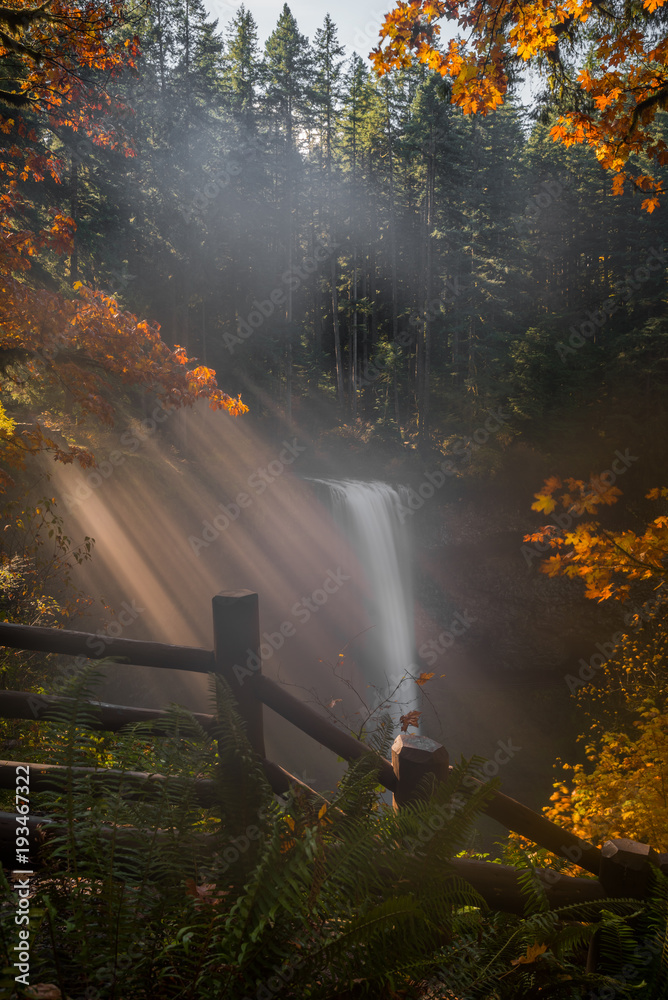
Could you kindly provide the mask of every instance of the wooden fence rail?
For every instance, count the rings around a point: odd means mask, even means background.
[[[258,595],[244,591],[213,597],[213,650],[110,637],[80,632],[0,623],[0,646],[97,659],[113,657],[130,664],[217,674],[227,681],[245,725],[249,742],[263,765],[273,791],[283,795],[291,785],[300,786],[307,795],[322,797],[275,763],[266,759],[264,745],[263,705],[271,709],[331,751],[349,761],[370,755],[378,773],[379,781],[394,793],[396,808],[413,799],[421,779],[429,772],[443,779],[449,771],[447,753],[441,745],[422,737],[403,735],[394,743],[393,762],[387,761],[261,673]],[[606,845],[602,851],[501,792],[495,791],[483,811],[509,829],[597,876],[599,880],[569,878],[552,872],[544,877],[549,897],[555,905],[613,894],[623,885],[626,895],[643,895],[651,862],[668,871],[668,856],[657,856],[651,848],[626,841]],[[464,875],[497,908],[514,910],[522,903],[515,870],[481,862],[456,862]],[[47,720],[54,709],[68,705],[67,698],[0,691],[0,718]],[[165,711],[96,703],[89,704],[100,729],[116,731],[131,723],[150,721],[159,724]],[[123,780],[129,785],[170,780],[154,775],[104,772],[99,769],[94,773],[94,781]],[[14,787],[16,761],[0,763],[0,787]],[[30,764],[38,785],[53,782],[53,769],[46,765]],[[209,803],[213,782],[196,782],[196,792],[203,804]],[[213,716],[197,715],[197,720],[207,730],[213,725]],[[0,854],[6,836],[0,816]]]

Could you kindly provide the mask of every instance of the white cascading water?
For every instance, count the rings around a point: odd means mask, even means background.
[[[371,655],[366,656],[363,667],[366,683],[378,692],[377,705],[390,696],[395,703],[387,709],[395,720],[401,715],[417,706],[417,685],[410,678],[401,683],[402,679],[416,675],[412,593],[410,581],[411,574],[408,532],[401,516],[401,499],[398,491],[386,483],[349,480],[336,481],[316,479],[311,481],[329,489],[329,500],[336,522],[354,553],[365,577],[366,589],[371,596],[369,617],[372,624]]]

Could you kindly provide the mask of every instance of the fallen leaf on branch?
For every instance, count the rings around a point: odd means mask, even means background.
[[[401,732],[407,732],[409,726],[413,726],[417,727],[419,724],[419,719],[422,713],[416,710],[413,710],[400,717],[401,727]]]
[[[420,686],[424,685],[424,684],[435,676],[435,673],[428,673],[424,672],[416,679],[416,683]]]

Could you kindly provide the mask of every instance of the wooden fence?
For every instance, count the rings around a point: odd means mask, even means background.
[[[318,794],[265,755],[263,717],[264,707],[274,711],[329,750],[349,761],[372,755],[380,783],[393,792],[396,809],[415,798],[421,780],[428,772],[444,779],[450,771],[446,748],[426,737],[401,734],[393,745],[392,762],[380,757],[360,741],[336,726],[261,672],[258,595],[245,591],[218,595],[213,600],[213,650],[118,638],[105,638],[103,651],[98,636],[80,632],[0,623],[0,646],[91,658],[115,657],[129,664],[218,674],[226,680],[236,701],[251,745],[261,762],[274,793],[285,794],[292,784],[300,787],[309,796]],[[634,896],[640,898],[646,893],[652,863],[668,872],[668,855],[659,855],[648,846],[627,840],[610,841],[599,849],[496,790],[483,811],[509,829],[598,877],[593,879],[566,876],[550,870],[538,871],[551,906],[599,900],[609,896]],[[452,863],[459,874],[475,887],[494,909],[523,913],[524,903],[516,868],[459,858]],[[38,720],[48,718],[53,708],[68,699],[2,690],[0,694],[0,718]],[[159,723],[164,711],[95,703],[97,725],[100,730],[117,731],[127,724],[150,720]],[[4,761],[0,763],[0,788],[15,788],[16,766],[29,764],[33,791],[52,786],[54,766],[20,761]],[[125,785],[174,780],[146,773],[77,768],[80,773],[93,773],[97,782],[123,781]],[[13,864],[16,827],[16,814],[0,812],[0,859],[7,868]],[[194,782],[197,799],[204,805],[212,804],[213,781],[199,780]],[[255,653],[258,668],[240,681],[234,668],[246,663],[249,649]],[[213,724],[213,716],[200,715],[195,718],[206,728]],[[38,818],[31,820],[33,833],[44,827]]]

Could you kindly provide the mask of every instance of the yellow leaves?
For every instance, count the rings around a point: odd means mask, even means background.
[[[541,545],[548,540],[553,547],[558,547],[562,542],[561,538],[554,535],[555,528],[551,525],[547,525],[538,531],[526,534],[523,538],[523,542],[528,543]]]
[[[422,4],[422,14],[431,20],[443,17],[447,15],[446,6],[445,2],[427,2]]]
[[[566,479],[567,488],[558,493],[561,483],[556,477],[548,480],[532,505],[533,509],[551,515],[560,505],[567,513],[554,516],[555,523],[526,536],[524,541],[540,546],[540,551],[549,553],[540,566],[541,571],[551,577],[562,576],[581,579],[585,585],[585,597],[601,602],[611,599],[626,600],[632,582],[663,578],[663,567],[668,559],[668,514],[660,516],[649,523],[642,534],[631,531],[614,532],[601,530],[596,522],[577,522],[584,514],[595,514],[601,505],[609,506],[617,502],[622,492],[615,486],[608,485],[608,475],[592,475],[588,482]],[[656,488],[647,495],[651,499],[668,499],[668,488]]]
[[[525,63],[553,62],[559,53],[563,27],[567,27],[566,37],[592,57],[576,78],[582,90],[591,96],[595,111],[568,112],[550,131],[552,139],[568,146],[587,143],[605,168],[620,173],[631,156],[643,153],[660,163],[663,156],[651,128],[662,102],[646,104],[646,100],[663,85],[655,67],[667,64],[668,48],[665,37],[647,30],[647,16],[667,4],[668,0],[643,0],[643,10],[634,9],[627,20],[602,19],[603,8],[589,0],[563,0],[552,5],[543,0],[523,0],[519,3],[486,4],[481,0],[465,0],[440,4],[422,0],[397,3],[381,29],[381,45],[371,54],[377,74],[410,65],[414,55],[429,68],[455,80],[450,99],[466,113],[488,114],[502,103],[508,86],[504,68],[509,59],[522,59]],[[437,45],[438,19],[444,16],[457,23],[462,36],[443,53]],[[652,212],[658,203],[658,192],[644,202],[644,211]],[[634,119],[629,110],[631,100],[642,107]],[[590,18],[597,20],[585,37],[585,26]]]
[[[553,512],[556,507],[556,503],[551,496],[542,492],[534,494],[536,501],[531,505],[531,509],[548,514]]]
[[[665,850],[668,845],[668,804],[663,790],[668,784],[668,720],[663,709],[657,706],[656,699],[665,699],[666,691],[665,657],[667,638],[665,632],[661,636],[645,634],[640,640],[625,639],[606,665],[605,671],[609,678],[607,691],[614,692],[614,701],[603,698],[605,728],[599,729],[600,735],[586,745],[587,766],[573,766],[569,785],[563,781],[554,781],[551,803],[544,811],[555,823],[572,817],[575,834],[596,843],[619,836],[651,844],[659,850]],[[640,664],[653,660],[657,647],[662,650],[661,661],[649,671],[640,670]],[[601,722],[596,706],[594,720]],[[633,728],[627,729],[630,720]]]
[[[467,82],[476,77],[477,73],[477,67],[475,64],[467,63],[462,65],[462,67],[457,75],[457,82],[461,84]]]
[[[8,416],[1,402],[0,403],[0,437],[7,439],[13,438],[16,428],[16,424],[14,420]]]
[[[654,197],[645,199],[641,204],[641,209],[648,212],[650,215],[658,207],[660,203],[658,197],[654,196]]]

